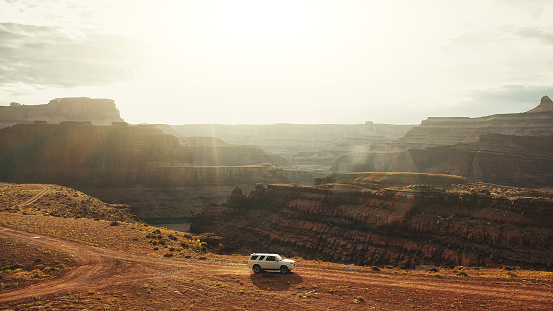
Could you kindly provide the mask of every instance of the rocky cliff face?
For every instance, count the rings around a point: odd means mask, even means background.
[[[57,98],[44,105],[21,105],[17,103],[13,103],[8,107],[4,106],[0,106],[0,127],[8,127],[15,124],[22,123],[32,123],[35,121],[43,121],[49,123],[59,123],[65,121],[89,121],[93,124],[98,125],[110,125],[114,122],[122,122],[119,112],[115,105],[115,101],[108,99],[93,99],[85,97],[75,97],[73,98]]]
[[[20,124],[0,130],[0,181],[27,183],[52,183],[70,186],[109,202],[128,205],[144,220],[153,221],[187,221],[204,205],[224,202],[227,193],[235,186],[252,187],[258,182],[269,183],[289,182],[282,169],[270,164],[231,166],[203,166],[194,164],[192,151],[187,146],[182,146],[175,136],[164,133],[152,125],[144,125],[132,126],[122,122],[107,126],[96,126],[88,122],[63,122],[59,124],[48,124],[43,121],[32,124]]]
[[[553,136],[512,136],[492,134],[482,136],[478,142],[457,144],[450,146],[441,146],[422,149],[411,149],[401,154],[394,164],[393,171],[407,171],[423,173],[450,174],[463,176],[475,181],[481,181],[505,185],[536,188],[549,187],[553,184]]]
[[[553,131],[553,102],[545,95],[537,107],[525,113],[497,115],[478,118],[429,118],[411,130],[403,137],[389,143],[379,144],[373,144],[368,151],[349,154],[338,159],[332,167],[333,171],[341,172],[354,171],[379,171],[383,172],[402,171],[451,173],[469,177],[478,176],[477,180],[502,183],[521,186],[543,185],[548,182],[538,182],[542,177],[529,178],[536,180],[528,185],[523,182],[528,178],[520,178],[520,182],[512,183],[517,180],[510,177],[512,170],[505,166],[501,167],[501,163],[516,163],[516,158],[522,154],[531,162],[540,161],[537,157],[531,159],[533,151],[525,152],[511,152],[513,147],[510,141],[490,134],[500,134],[506,136],[522,136],[527,137],[550,136]],[[477,167],[474,172],[467,171],[469,164],[465,161],[475,158],[466,154],[470,150],[460,151],[465,147],[472,150],[481,149],[480,157],[491,157],[483,160],[486,164],[494,166],[489,169],[483,166]],[[514,166],[521,171],[517,176],[539,174],[539,170],[535,171],[533,165],[528,166],[522,162]],[[423,157],[439,162],[431,169],[427,169],[428,164],[423,163]],[[469,143],[479,142],[482,147],[469,147]],[[552,155],[548,152],[538,152],[535,156]],[[492,158],[498,159],[498,157],[504,159],[499,163],[493,163]],[[499,139],[492,148],[491,144],[492,139]],[[469,165],[479,165],[481,161],[477,160]],[[480,140],[481,135],[485,137],[486,143]],[[442,148],[431,148],[438,146],[450,146]],[[445,168],[446,162],[452,165]],[[445,166],[437,169],[438,164]],[[495,170],[494,175],[487,175]],[[451,151],[458,150],[457,154]],[[454,147],[457,143],[462,145]],[[483,145],[489,146],[487,150]],[[458,168],[464,165],[463,169]]]
[[[535,136],[550,135],[553,131],[553,104],[548,96],[544,96],[541,100],[539,105],[528,112],[515,114],[501,114],[477,118],[457,118],[445,117],[441,118],[431,117],[421,123],[421,125],[415,127],[404,136],[393,142],[394,145],[403,149],[412,148],[420,148],[478,141],[480,136],[490,134],[497,134],[523,136]]]
[[[38,123],[34,124],[21,124],[0,130],[0,178],[5,181],[20,182],[57,183],[67,185],[83,184],[104,185],[160,182],[164,180],[163,172],[166,167],[192,164],[191,152],[185,147],[181,146],[175,137],[165,134],[151,126],[128,126],[125,122],[110,126],[95,126],[87,122],[63,122],[59,124]]]
[[[549,194],[534,192],[525,193],[509,188],[491,188],[476,184],[455,184],[463,179],[450,180],[437,178],[445,184],[414,185],[376,190],[354,184],[322,184],[315,187],[284,185],[257,186],[247,197],[236,190],[225,205],[204,207],[195,217],[191,230],[196,233],[213,232],[225,238],[224,242],[226,249],[242,252],[267,251],[283,253],[288,256],[301,256],[305,258],[368,265],[391,264],[406,268],[422,265],[453,266],[457,265],[497,267],[507,265],[549,269],[553,267],[553,197]]]

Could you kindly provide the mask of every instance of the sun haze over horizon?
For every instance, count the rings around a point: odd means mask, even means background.
[[[44,104],[53,98],[68,97],[109,98],[115,100],[123,118],[130,123],[194,124],[358,123],[418,124],[427,117],[444,116],[462,116],[475,117],[501,113],[524,112],[536,106],[543,95],[553,96],[553,21],[553,2],[542,0],[527,2],[510,0],[470,1],[404,0],[384,1],[354,0],[342,1],[320,0],[272,1],[248,0],[226,1],[219,0],[189,1],[183,0],[103,1],[0,0],[0,106],[15,102],[27,105]]]

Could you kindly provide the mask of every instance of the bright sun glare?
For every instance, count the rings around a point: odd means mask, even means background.
[[[479,4],[477,10],[463,2],[450,1],[290,0],[120,0],[116,1],[101,0],[97,1],[74,1],[80,5],[63,3],[47,11],[41,7],[21,17],[21,9],[30,10],[23,2],[8,14],[0,9],[0,13],[10,17],[9,22],[41,25],[51,23],[85,43],[101,39],[121,40],[122,52],[118,52],[118,44],[106,44],[102,50],[114,53],[113,66],[132,73],[129,79],[103,86],[47,91],[52,94],[40,97],[78,96],[107,97],[115,99],[129,120],[140,122],[158,117],[157,122],[271,123],[276,122],[364,122],[367,118],[377,122],[415,122],[430,115],[450,115],[457,106],[457,114],[469,114],[462,106],[452,104],[469,100],[460,90],[491,88],[487,81],[495,78],[493,85],[516,85],[520,75],[510,68],[522,68],[521,72],[528,70],[536,80],[524,83],[539,84],[543,77],[533,72],[542,72],[544,55],[548,53],[535,39],[536,32],[521,45],[518,34],[508,36],[502,35],[509,30],[503,26],[515,20],[517,25],[533,25],[536,15],[523,14],[506,5]],[[150,107],[152,102],[165,104],[172,112],[169,117],[155,114],[157,107]],[[491,109],[479,112],[475,109],[471,116],[492,113]],[[279,107],[265,114],[259,107]],[[41,20],[35,17],[51,15],[60,17]],[[523,63],[530,58],[536,59],[532,66]],[[55,50],[65,51],[63,46],[51,46]],[[108,74],[106,80],[116,79]],[[497,14],[503,18],[489,18]],[[449,106],[443,102],[447,97]]]
[[[314,15],[315,7],[308,7],[306,2],[301,3],[290,1],[260,1],[249,0],[245,1],[232,1],[218,2],[217,5],[213,5],[174,1],[155,9],[155,31],[152,35],[154,41],[158,43],[160,49],[172,49],[176,51],[187,51],[190,44],[205,45],[206,50],[219,50],[224,49],[230,51],[240,49],[246,53],[251,49],[284,49],[289,48],[314,30],[316,22]],[[191,15],[192,10],[195,14]]]

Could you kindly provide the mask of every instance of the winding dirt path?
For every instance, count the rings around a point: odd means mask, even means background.
[[[27,206],[35,202],[43,196],[45,195],[52,190],[50,186],[42,184],[32,184],[35,185],[35,186],[43,188],[43,190],[31,198],[15,206],[16,207],[20,207]]]
[[[184,276],[197,277],[209,271],[209,275],[216,278],[232,275],[245,277],[250,276],[254,284],[258,275],[253,275],[244,263],[224,261],[218,262],[179,259],[157,258],[129,254],[81,244],[46,236],[0,227],[0,234],[13,239],[66,253],[73,257],[77,266],[54,280],[20,289],[6,292],[0,292],[0,303],[57,293],[94,290],[115,285],[134,285],[155,280],[165,281],[178,279]],[[398,292],[409,292],[404,298],[396,296],[399,300],[419,294],[419,301],[433,301],[438,297],[454,296],[459,297],[469,296],[482,302],[497,301],[517,302],[512,307],[529,306],[553,306],[553,289],[550,283],[526,287],[520,286],[515,282],[500,284],[492,280],[433,279],[419,276],[350,271],[304,267],[298,267],[295,273],[289,276],[291,281],[293,277],[301,283],[316,284],[327,287],[348,284],[351,288],[368,289],[388,292],[384,295],[392,295]],[[285,276],[275,275],[275,279],[283,283]],[[264,286],[262,278],[256,285]]]
[[[245,275],[250,273],[245,264],[230,263],[226,262],[222,265],[203,261],[194,261],[174,260],[162,258],[155,258],[130,254],[82,244],[42,235],[14,230],[0,226],[0,235],[18,240],[22,242],[34,244],[41,247],[62,252],[71,256],[76,263],[76,267],[60,277],[51,281],[21,289],[7,292],[0,292],[0,302],[14,300],[66,291],[88,290],[116,284],[133,283],[158,277],[167,277],[167,272],[194,270],[207,271],[211,273],[228,274],[240,274]]]

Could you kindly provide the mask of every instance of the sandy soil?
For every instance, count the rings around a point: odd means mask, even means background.
[[[56,278],[23,288],[0,292],[0,309],[23,309],[41,307],[58,309],[75,308],[121,310],[129,309],[150,310],[218,309],[223,307],[234,310],[300,310],[352,310],[363,309],[386,310],[440,310],[449,309],[472,310],[553,310],[553,283],[541,281],[442,278],[372,272],[347,271],[342,269],[326,269],[300,266],[292,273],[285,275],[276,273],[252,274],[243,261],[159,258],[125,253],[1,227],[0,233],[4,237],[65,253],[73,258],[75,266]]]
[[[40,280],[34,280],[10,287],[0,288],[0,310],[228,310],[553,310],[553,281],[548,274],[545,278],[467,277],[456,277],[441,273],[427,275],[366,270],[362,271],[352,266],[334,265],[298,260],[298,267],[290,274],[269,273],[253,274],[246,265],[244,256],[214,256],[200,253],[194,256],[181,256],[165,257],[158,251],[142,251],[110,240],[108,244],[91,245],[74,238],[70,240],[0,226],[0,249],[10,254],[2,254],[10,264],[17,262],[36,270],[42,269],[36,263],[37,259],[42,266],[63,262],[58,270]],[[151,245],[139,238],[143,233],[137,229],[121,231],[126,228],[123,224],[113,227],[98,221],[35,215],[24,215],[0,212],[0,218],[22,221],[39,232],[44,227],[90,226],[89,232],[114,236],[122,244],[142,243],[151,249]],[[26,198],[20,205],[33,203],[50,190],[46,187],[31,199]],[[125,239],[122,232],[131,232],[137,237]],[[91,230],[92,226],[104,226],[100,229]],[[0,286],[8,281],[0,278]]]

